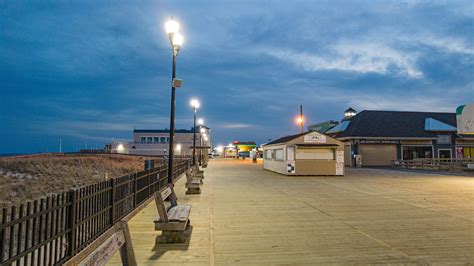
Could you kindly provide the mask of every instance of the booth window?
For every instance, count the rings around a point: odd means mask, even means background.
[[[334,149],[327,149],[320,148],[316,149],[297,149],[296,155],[296,159],[299,160],[333,160],[335,159],[335,155]]]
[[[276,160],[283,161],[284,157],[283,149],[276,149],[274,153],[274,159]]]
[[[140,140],[141,143],[145,143],[146,141],[146,137],[141,137]]]
[[[266,150],[265,153],[265,159],[272,159],[272,150]]]

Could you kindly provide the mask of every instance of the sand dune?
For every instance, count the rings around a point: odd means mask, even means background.
[[[35,199],[75,187],[93,183],[104,180],[106,177],[111,178],[134,172],[143,170],[145,158],[133,156],[87,155],[65,155],[61,156],[55,155],[50,156],[21,158],[4,158],[0,159],[0,198],[0,207],[4,207]]]

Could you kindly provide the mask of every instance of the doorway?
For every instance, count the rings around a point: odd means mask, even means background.
[[[451,149],[438,149],[438,158],[443,159],[451,159],[452,157],[452,153]]]

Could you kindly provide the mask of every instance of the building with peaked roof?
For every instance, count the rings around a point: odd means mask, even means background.
[[[263,145],[263,167],[268,170],[287,175],[344,175],[344,166],[343,143],[335,139],[318,132],[312,131],[283,137]]]
[[[422,112],[390,111],[379,111],[365,110],[350,117],[346,117],[337,125],[326,131],[326,134],[344,142],[345,146],[345,165],[355,165],[355,157],[360,156],[363,166],[389,166],[392,160],[410,160],[420,158],[448,158],[465,157],[464,150],[469,151],[474,148],[474,137],[457,134],[456,113]]]

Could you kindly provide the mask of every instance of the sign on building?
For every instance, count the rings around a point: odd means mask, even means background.
[[[304,137],[304,143],[326,143],[326,136],[321,134],[317,132],[313,132],[306,134]]]
[[[458,134],[474,134],[474,103],[470,103],[470,104],[460,106],[456,109]]]

